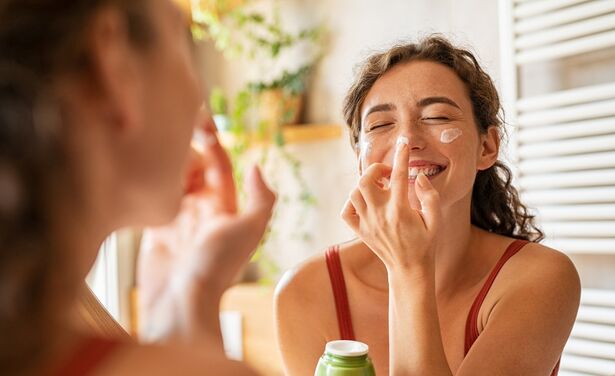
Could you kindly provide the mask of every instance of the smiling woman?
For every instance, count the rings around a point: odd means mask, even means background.
[[[432,36],[413,44],[400,45],[368,58],[346,96],[344,113],[354,147],[358,146],[360,179],[357,188],[352,191],[341,215],[359,239],[329,249],[325,254],[305,263],[282,280],[276,294],[276,316],[279,341],[288,374],[309,376],[328,340],[355,339],[368,344],[378,374],[413,375],[556,375],[561,352],[572,326],[579,302],[579,280],[573,265],[565,255],[536,243],[543,237],[511,183],[511,171],[498,160],[503,123],[500,117],[500,101],[494,85],[469,51],[456,47],[441,36]]]

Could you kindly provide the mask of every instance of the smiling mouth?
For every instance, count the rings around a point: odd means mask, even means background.
[[[431,166],[411,167],[408,168],[408,179],[413,182],[419,174],[422,173],[428,178],[431,179],[438,175],[446,169],[446,166],[434,165],[429,165]]]

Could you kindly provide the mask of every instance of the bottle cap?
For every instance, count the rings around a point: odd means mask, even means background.
[[[369,348],[367,344],[360,342],[356,341],[344,340],[338,340],[334,341],[329,341],[326,345],[325,351],[331,355],[342,356],[349,356],[353,357],[366,355]]]

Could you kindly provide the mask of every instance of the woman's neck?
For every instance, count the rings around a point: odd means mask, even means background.
[[[61,200],[59,199],[54,201],[55,207],[52,209],[55,215],[52,232],[55,238],[54,243],[58,245],[67,255],[67,261],[72,269],[81,279],[79,282],[83,281],[95,262],[101,244],[110,232],[104,224],[105,212],[94,211],[86,198],[65,197],[69,195],[64,195],[65,199]]]

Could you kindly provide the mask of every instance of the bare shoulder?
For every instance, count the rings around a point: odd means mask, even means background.
[[[155,376],[176,374],[189,376],[194,375],[202,375],[205,369],[207,374],[242,376],[257,376],[256,372],[250,369],[244,364],[229,360],[221,353],[212,351],[208,346],[195,344],[177,345],[145,345],[130,344],[121,347],[103,364],[96,374],[103,376],[110,375],[117,376],[143,374]]]
[[[573,263],[567,255],[559,251],[537,243],[528,243],[513,257],[507,262],[498,277],[500,288],[505,287],[506,295],[515,294],[523,294],[524,296],[535,295],[535,298],[545,301],[557,302],[561,305],[568,306],[576,312],[579,303],[581,286],[579,276]]]
[[[537,283],[549,285],[558,284],[566,284],[568,288],[576,286],[580,288],[580,280],[576,269],[570,258],[562,252],[538,243],[527,243],[519,253],[509,261],[510,267],[510,272],[523,277],[520,282],[533,284]]]

